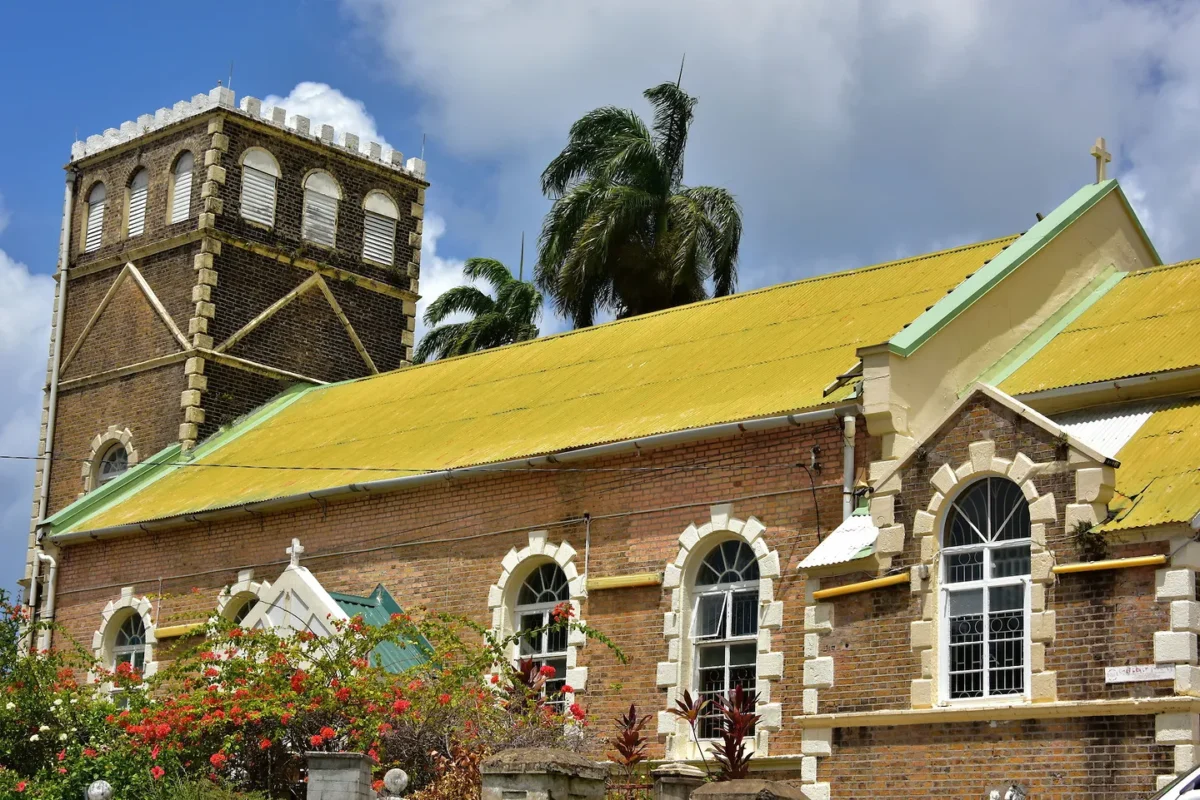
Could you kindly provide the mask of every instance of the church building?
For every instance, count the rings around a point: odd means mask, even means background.
[[[759,692],[753,766],[760,774],[796,783],[808,798],[972,797],[1012,779],[1037,798],[1144,797],[1200,763],[1200,601],[1200,261],[1164,265],[1097,147],[1097,176],[1023,233],[817,277],[412,367],[426,165],[221,88],[77,143],[68,166],[57,293],[26,579],[28,604],[111,665],[127,660],[152,673],[218,613],[250,627],[320,630],[332,618],[413,606],[460,614],[506,633],[540,625],[561,601],[620,645],[629,663],[575,637],[544,637],[527,647],[602,725],[631,702],[656,717],[655,759],[698,760],[698,748],[668,709],[685,691],[713,697],[739,684]]]

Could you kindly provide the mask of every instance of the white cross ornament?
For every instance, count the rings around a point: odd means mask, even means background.
[[[1105,138],[1101,137],[1096,140],[1096,143],[1090,151],[1091,155],[1096,159],[1096,183],[1100,183],[1106,179],[1106,163],[1111,162],[1112,158],[1110,153],[1106,149]]]
[[[298,538],[293,538],[291,546],[286,548],[286,552],[290,557],[290,566],[299,566],[300,555],[305,552],[305,548],[302,547]]]

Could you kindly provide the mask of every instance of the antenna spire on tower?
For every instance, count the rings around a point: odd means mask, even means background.
[[[524,233],[522,230],[521,239],[520,250],[519,273],[519,280],[523,282],[523,272],[524,250]]]

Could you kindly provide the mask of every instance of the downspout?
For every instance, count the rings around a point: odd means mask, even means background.
[[[52,623],[54,619],[57,577],[58,567],[57,562],[53,557],[39,551],[37,555],[38,560],[49,565],[44,603],[41,618],[48,623]],[[47,650],[51,642],[51,630],[46,629],[41,632],[38,646],[38,650]]]
[[[855,448],[856,421],[854,414],[845,414],[843,420],[843,521],[851,516],[854,509]]]
[[[77,175],[73,169],[67,172],[65,189],[58,258],[58,294],[55,306],[55,321],[45,443],[43,458],[37,525],[43,524],[48,514],[49,494],[57,408],[57,399],[64,332],[67,294],[70,238],[75,183]],[[44,601],[48,613],[52,619],[54,606],[54,593],[57,571],[57,562],[41,550],[40,530],[35,533],[35,546],[29,590],[29,604],[32,622],[33,612],[37,607],[40,567],[41,561],[48,561],[51,565]],[[42,634],[48,647],[49,631]],[[33,644],[32,625],[29,644]]]

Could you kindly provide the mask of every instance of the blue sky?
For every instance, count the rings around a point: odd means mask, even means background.
[[[337,124],[416,156],[426,133],[429,194],[421,291],[429,298],[456,282],[462,259],[480,254],[515,263],[522,230],[532,245],[548,204],[538,191],[538,175],[580,113],[606,103],[646,110],[640,91],[676,75],[681,54],[688,53],[683,85],[699,98],[684,180],[729,187],[743,204],[745,224],[739,285],[751,288],[1023,230],[1092,177],[1091,142],[1103,134],[1116,157],[1112,166],[1167,260],[1200,256],[1200,168],[1195,155],[1200,129],[1200,22],[1196,4],[1099,2],[837,0],[828,2],[683,0],[438,0],[210,1],[203,9],[176,3],[5,3],[0,9],[0,68],[7,77],[5,124],[0,125],[0,377],[8,390],[0,400],[0,454],[33,454],[45,357],[62,192],[62,171],[72,141],[212,88],[234,62],[233,88]],[[0,586],[12,587],[21,570],[31,487],[29,465],[0,461]],[[563,323],[549,315],[542,330],[559,330]]]

